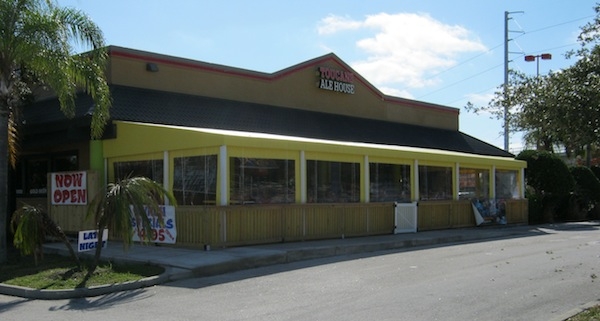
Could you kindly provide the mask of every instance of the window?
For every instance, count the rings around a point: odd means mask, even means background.
[[[421,200],[443,200],[452,199],[452,171],[451,167],[425,166],[419,166],[419,192]]]
[[[285,160],[254,158],[230,158],[230,164],[231,168],[230,173],[230,204],[254,204],[283,203],[291,203],[295,202],[295,160]]]
[[[45,196],[47,193],[47,174],[51,172],[55,172],[74,171],[79,170],[78,157],[76,152],[63,153],[38,156],[33,156],[25,157],[23,162],[18,163],[15,172],[15,190],[17,195],[22,196]]]
[[[518,172],[509,170],[496,170],[495,178],[496,199],[514,199],[519,198],[518,183],[517,177]]]
[[[410,177],[411,165],[403,165],[376,163],[369,163],[370,179],[370,202],[377,202],[411,201],[411,190]]]
[[[46,158],[42,159],[30,159],[26,161],[26,176],[25,183],[26,181],[27,194],[32,195],[38,195],[47,193],[47,174],[51,171],[50,166],[50,160]]]
[[[459,179],[459,199],[487,198],[489,198],[489,175],[490,171],[486,169],[482,169],[460,168]]]
[[[325,161],[307,160],[307,195],[309,203],[335,203],[360,202],[360,163],[335,162]]]
[[[174,158],[174,168],[173,193],[179,205],[191,205],[212,204],[216,204],[217,158],[216,154],[206,156],[182,157]]]
[[[114,174],[115,180],[124,179],[128,177],[146,177],[152,180],[161,184],[163,183],[163,159],[159,160],[142,160],[138,161],[116,162],[114,164]]]
[[[78,156],[71,154],[67,154],[65,155],[59,155],[52,157],[52,167],[54,172],[71,171],[76,171],[79,169],[78,162]]]

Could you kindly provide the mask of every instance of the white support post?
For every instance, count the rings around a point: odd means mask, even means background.
[[[219,170],[218,168],[219,174],[218,181],[220,188],[220,194],[219,205],[224,206],[228,205],[228,198],[229,183],[227,178],[229,169],[228,162],[228,156],[227,147],[228,146],[224,145],[219,147]]]
[[[490,180],[490,189],[491,199],[495,200],[496,198],[496,167],[494,166],[492,166],[492,168]]]
[[[456,187],[454,193],[455,193],[454,198],[455,200],[459,200],[460,196],[460,163],[457,162],[455,165],[455,185]]]
[[[420,197],[419,192],[419,163],[417,159],[414,160],[413,168],[414,184],[413,182],[414,189],[413,202],[418,202]]]
[[[163,155],[163,188],[166,190],[170,190],[170,183],[169,160],[169,152],[164,150]],[[169,205],[169,201],[168,198],[165,198],[165,205]]]
[[[523,199],[525,198],[525,169],[523,168],[521,168],[519,173],[520,177],[519,181],[520,183],[520,198]]]
[[[299,163],[300,169],[300,203],[305,204],[307,201],[307,177],[306,160],[305,151],[301,149],[300,154],[300,165]]]
[[[369,156],[365,154],[364,159],[364,170],[363,168],[364,174],[364,181],[363,185],[365,196],[364,194],[365,203],[369,203],[370,201],[370,171],[369,166],[370,168],[369,160]]]

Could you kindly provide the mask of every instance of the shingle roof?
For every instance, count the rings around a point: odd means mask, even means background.
[[[191,127],[220,129],[264,133],[339,141],[404,146],[462,152],[473,154],[506,157],[515,157],[501,149],[458,131],[448,130],[338,115],[300,110],[267,105],[174,93],[120,86],[112,86],[113,106],[111,110],[111,119],[118,120]],[[25,117],[30,124],[59,120],[61,115],[56,116],[57,102],[45,102],[26,110]],[[77,103],[77,115],[84,118],[93,104],[89,98],[79,97]]]

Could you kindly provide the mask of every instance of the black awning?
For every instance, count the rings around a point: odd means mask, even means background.
[[[367,143],[435,149],[481,155],[507,157],[515,156],[497,147],[458,131],[405,124],[287,108],[268,105],[205,97],[120,86],[112,86],[113,106],[111,110],[111,119],[117,120],[180,126],[233,130],[349,142]],[[57,102],[42,102],[26,109],[25,118],[32,125],[43,125],[44,119],[53,120],[62,118]],[[77,117],[86,117],[92,105],[90,98],[80,97],[77,102]]]

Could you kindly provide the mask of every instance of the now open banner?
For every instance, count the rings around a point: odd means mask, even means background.
[[[51,205],[87,205],[88,201],[87,178],[87,171],[78,171],[76,172],[61,172],[51,173],[51,196]]]

